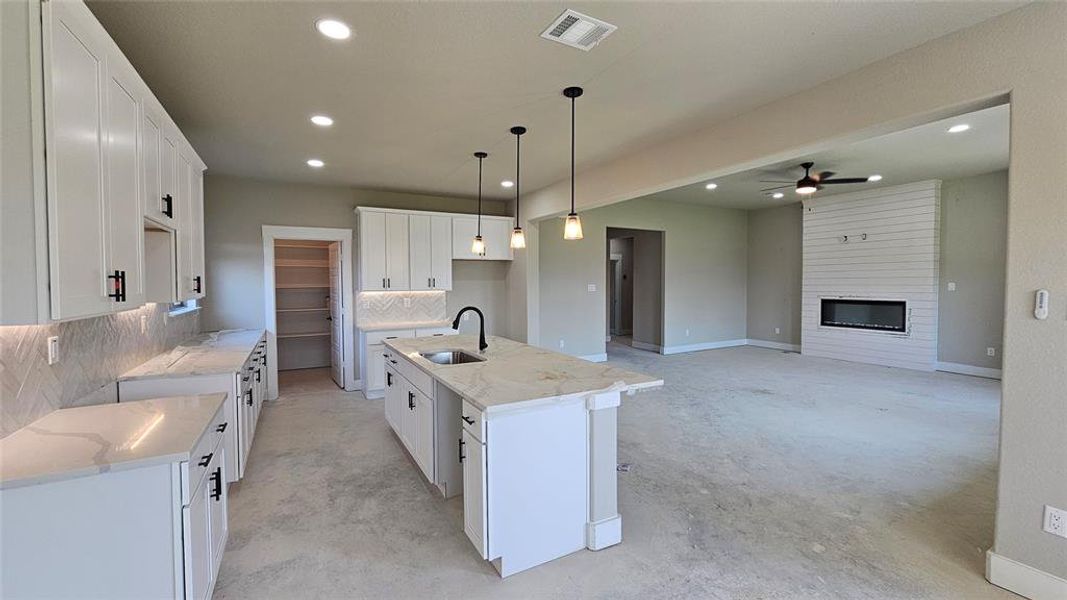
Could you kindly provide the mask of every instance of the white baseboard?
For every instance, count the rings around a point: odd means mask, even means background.
[[[662,345],[648,343],[635,340],[631,340],[631,347],[644,350],[653,352],[662,353],[663,349]]]
[[[698,351],[746,345],[747,339],[737,339],[735,340],[728,340],[684,345],[663,347],[661,353],[665,355]]]
[[[934,370],[995,379],[1001,379],[1001,369],[986,368],[958,363],[944,362],[937,362]]]
[[[986,552],[986,579],[991,583],[1032,600],[1061,600],[1067,597],[1067,580],[1045,572],[997,554],[991,550]]]
[[[746,339],[747,345],[779,350],[796,352],[800,352],[801,348],[799,344],[794,344],[754,339]]]
[[[577,357],[591,362],[603,362],[607,361],[607,353],[601,353],[599,354],[595,354],[579,356]]]
[[[346,389],[346,391],[359,391],[363,389],[363,384],[362,379],[358,379],[352,382],[352,386],[351,389]]]

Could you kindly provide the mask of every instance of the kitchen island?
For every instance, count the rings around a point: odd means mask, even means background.
[[[488,347],[481,352],[476,335],[386,340],[385,417],[428,480],[447,497],[463,493],[464,530],[482,558],[490,561],[503,578],[585,548],[598,551],[622,540],[622,523],[617,504],[617,413],[622,394],[662,386],[662,379],[572,357],[499,337],[488,337]]]

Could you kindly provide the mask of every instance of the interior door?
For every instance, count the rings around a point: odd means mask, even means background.
[[[408,214],[386,213],[386,243],[387,289],[392,290],[410,290],[409,237],[409,219]]]
[[[342,270],[340,250],[340,242],[333,242],[328,246],[329,256],[329,280],[330,284],[329,305],[331,356],[331,375],[336,384],[343,389],[345,385],[344,378],[344,347],[345,325],[344,320],[342,284]]]
[[[386,252],[386,221],[384,213],[374,212],[361,212],[359,217],[360,223],[360,270],[361,290],[385,290],[387,281]]]
[[[106,176],[108,229],[106,238],[108,242],[108,273],[121,273],[121,278],[116,284],[121,290],[122,296],[113,304],[118,311],[141,306],[144,302],[143,254],[144,250],[141,192],[139,187],[141,170],[138,149],[139,141],[140,101],[135,91],[136,75],[119,60],[109,60],[106,85],[107,129],[105,154],[107,167]]]
[[[45,123],[48,158],[46,162],[47,182],[51,310],[54,319],[66,319],[103,313],[111,309],[106,295],[109,282],[106,271],[106,210],[104,188],[104,94],[106,43],[98,24],[82,3],[64,2],[43,3],[45,76]]]
[[[409,219],[409,245],[411,270],[410,275],[410,290],[427,290],[433,288],[433,260],[432,253],[434,248],[431,235],[431,217],[426,215],[411,215]]]
[[[431,260],[431,276],[434,289],[445,290],[452,290],[452,218],[444,216],[431,216],[430,220]]]

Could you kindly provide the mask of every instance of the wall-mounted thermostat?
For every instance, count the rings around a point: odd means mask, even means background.
[[[1049,305],[1049,291],[1045,289],[1036,290],[1035,296],[1034,317],[1040,320],[1044,320],[1048,317]]]

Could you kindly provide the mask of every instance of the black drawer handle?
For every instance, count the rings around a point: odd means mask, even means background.
[[[166,216],[173,219],[173,197],[169,194],[167,194],[161,197],[165,204],[165,208],[161,212]]]
[[[221,433],[226,431],[228,424],[228,422],[224,422],[217,426],[216,431],[217,432]]]
[[[220,501],[222,493],[222,475],[221,471],[222,467],[220,465],[211,476],[214,487],[210,496],[216,501]]]
[[[213,457],[213,452],[203,456],[197,466],[205,467],[209,465]]]
[[[256,381],[257,383],[261,381],[261,370],[258,370],[257,368],[256,375]]]
[[[194,286],[193,293],[202,293],[202,277],[198,275],[193,278]]]
[[[467,417],[468,416],[461,416],[462,420],[468,424],[473,425],[475,422],[475,420]]]
[[[461,436],[459,440],[459,452],[458,457],[460,463],[463,463],[465,459],[464,449],[465,443]]]
[[[248,398],[247,403],[248,407],[253,405],[253,397],[252,390],[248,389],[245,394]]]
[[[415,397],[413,392],[408,392],[408,402],[409,410],[414,410],[415,408]]]
[[[392,386],[392,375],[391,371],[386,373],[387,377],[387,386]]]

